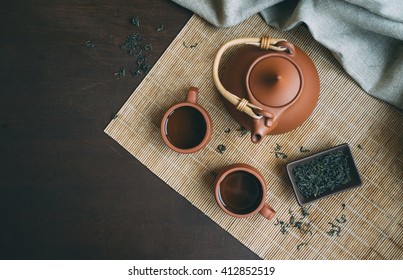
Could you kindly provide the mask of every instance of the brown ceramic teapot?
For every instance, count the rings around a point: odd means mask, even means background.
[[[258,143],[266,134],[281,134],[293,130],[302,124],[313,111],[317,103],[319,95],[319,79],[317,71],[312,61],[307,54],[297,47],[283,39],[271,39],[267,37],[260,38],[243,38],[230,41],[223,45],[217,52],[213,66],[213,77],[215,85],[225,99],[224,103],[226,108],[236,121],[251,132],[251,139],[253,143]],[[230,57],[220,80],[218,71],[221,58],[226,50],[237,45],[243,45]]]

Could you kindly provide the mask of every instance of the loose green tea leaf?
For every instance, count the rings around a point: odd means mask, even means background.
[[[304,207],[301,208],[302,219],[306,218],[305,217],[309,216],[308,208]]]
[[[286,234],[288,233],[290,229],[290,225],[289,224],[284,222],[285,221],[282,221],[277,218],[276,219],[276,223],[274,224],[275,226],[279,225],[280,227],[280,231],[282,234]]]
[[[335,218],[335,220],[339,225],[333,224],[335,223],[330,222],[327,224],[331,225],[331,227],[327,232],[328,235],[331,236],[335,236],[333,235],[339,236],[342,229],[340,225],[347,223],[347,219],[345,215],[344,214],[340,214],[342,215],[338,218]],[[343,204],[342,202],[342,208],[344,211],[345,206],[344,202]]]
[[[340,237],[341,227],[333,224],[333,223],[330,222],[327,224],[331,225],[331,230],[330,228],[328,232],[327,230],[327,234],[330,236],[338,235],[336,236]]]
[[[183,44],[184,47],[187,48],[196,48],[198,45],[198,43],[196,43],[189,45],[184,41]]]
[[[158,28],[157,26],[157,29],[154,29],[158,31],[156,32],[159,32],[163,30],[164,29],[164,25],[162,22],[161,24]]]
[[[275,157],[277,158],[286,159],[288,157],[285,153],[281,152],[275,152]]]
[[[347,220],[345,215],[343,213],[340,218],[336,218],[335,220],[340,224],[342,224],[346,222]]]
[[[126,39],[119,47],[123,50],[127,50],[128,54],[136,58],[136,66],[129,71],[133,76],[137,76],[148,73],[151,68],[151,66],[146,62],[148,57],[144,52],[152,50],[151,44],[143,44],[142,38],[139,33],[135,34],[128,35]]]
[[[245,135],[250,131],[245,128],[246,127],[240,126],[241,127],[236,130],[240,132],[240,136],[243,136]]]
[[[218,144],[217,151],[221,154],[223,154],[226,150],[226,146],[222,144],[220,144],[219,146]]]
[[[310,152],[310,150],[305,148],[301,146],[300,148],[300,152],[302,153],[306,153]]]
[[[316,197],[324,193],[347,183],[351,180],[350,173],[350,169],[348,163],[348,157],[341,151],[337,151],[324,156],[318,157],[307,163],[295,167],[292,172],[293,172],[298,190],[307,198]]]
[[[298,221],[296,223],[295,221],[294,227],[298,228],[296,229],[301,229],[303,224],[302,222]]]
[[[276,145],[274,149],[274,153],[276,158],[286,159],[288,157],[285,153],[281,152],[282,146],[280,146],[277,142]]]
[[[297,250],[299,250],[304,246],[308,245],[308,243],[299,243],[301,244],[297,245]]]
[[[283,234],[287,234],[288,233],[290,229],[289,228],[289,224],[285,223],[281,224],[280,232]]]
[[[113,74],[116,76],[118,75],[120,79],[121,78],[122,78],[126,76],[126,71],[124,67],[120,67],[118,71]]]
[[[133,76],[138,76],[143,74],[143,71],[142,70],[137,68],[138,69],[131,69],[130,71]]]
[[[230,130],[232,129],[228,128],[224,130],[224,133],[230,133],[232,131]]]
[[[303,223],[299,229],[302,234],[306,234],[310,233],[308,234],[312,235],[312,232],[310,228],[311,228],[311,224],[310,222],[308,223]]]
[[[300,221],[307,217],[308,213],[303,214],[306,209],[302,210],[304,208],[301,208],[301,212],[303,215],[301,217],[297,217],[291,209],[290,208],[288,212],[290,216],[288,222],[283,221],[276,218],[276,222],[274,224],[275,226],[279,226],[280,227],[280,231],[283,235],[289,232],[294,228],[296,228],[300,233],[305,235],[308,234],[312,235],[312,231],[311,230],[312,224],[310,221],[306,222]]]
[[[295,217],[294,216],[290,216],[289,224],[292,225],[293,225],[295,221]]]
[[[95,46],[95,44],[88,40],[88,41],[85,42],[85,45],[90,48],[94,48]]]
[[[248,134],[249,130],[248,130],[242,126],[241,126],[235,131],[239,131],[240,132],[240,136],[246,136],[244,135]]]
[[[156,28],[156,31],[159,32],[163,30],[164,26],[164,24],[161,24],[160,26]]]
[[[138,17],[132,17],[131,19],[130,17],[130,22],[135,26],[140,26],[140,21]]]
[[[142,49],[138,49],[136,52],[131,49],[128,51],[129,55],[136,57],[139,57],[142,53],[143,50]]]

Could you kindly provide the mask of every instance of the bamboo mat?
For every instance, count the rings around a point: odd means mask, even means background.
[[[263,259],[403,259],[402,244],[403,240],[402,221],[403,211],[402,112],[395,108],[368,95],[347,75],[328,51],[315,42],[307,30],[301,27],[288,32],[281,32],[267,26],[259,16],[255,16],[232,28],[216,29],[197,16],[193,16],[128,100],[107,127],[106,132],[153,172],[205,214]],[[212,65],[215,53],[222,44],[234,38],[245,37],[261,37],[262,35],[286,39],[303,49],[313,60],[319,72],[321,83],[321,93],[318,105],[311,117],[299,128],[283,135],[267,136],[257,145],[251,143],[249,134],[242,136],[238,125],[226,111],[212,80]],[[349,144],[363,180],[363,187],[319,201],[308,208],[309,215],[304,218],[296,201],[285,171],[285,163],[345,142]],[[254,166],[263,174],[268,186],[267,202],[277,211],[276,219],[269,221],[258,214],[245,219],[237,219],[227,215],[216,204],[213,193],[214,174],[222,167],[237,162],[243,162]],[[161,139],[159,125],[164,112],[172,105],[185,100],[187,90],[192,85],[200,89],[199,103],[211,114],[214,127],[212,139],[206,148],[194,154],[178,154],[167,148]],[[286,227],[292,217],[309,227],[309,233],[294,226]],[[276,158],[274,152],[277,143],[283,147],[281,151],[288,155],[287,159]],[[226,145],[226,151],[222,154],[217,151],[218,144]],[[331,235],[333,226],[329,223],[339,226],[340,233]],[[307,153],[300,152],[301,146],[311,151]]]

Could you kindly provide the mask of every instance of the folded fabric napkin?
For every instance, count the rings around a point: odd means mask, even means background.
[[[171,0],[191,10],[217,27],[228,27],[234,25],[259,12],[263,18],[269,25],[282,30],[288,30],[302,23],[306,24],[314,38],[324,46],[330,50],[346,71],[365,91],[371,95],[403,109],[403,4],[401,0],[260,0],[241,1],[237,0],[203,0],[199,1],[187,0]]]

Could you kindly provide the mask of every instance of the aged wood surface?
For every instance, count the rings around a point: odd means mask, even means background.
[[[144,42],[153,45],[147,61],[151,66],[155,63],[190,17],[191,13],[167,0],[65,1],[51,1],[47,0],[29,1],[14,0],[3,3],[0,12],[0,88],[0,259],[258,259],[256,255],[232,237],[149,171],[117,143],[102,131],[145,76],[133,77],[129,72],[135,60],[119,47],[129,34],[140,33]],[[132,15],[139,18],[140,26],[135,26],[129,22]],[[126,69],[126,77],[115,75],[121,66]]]

